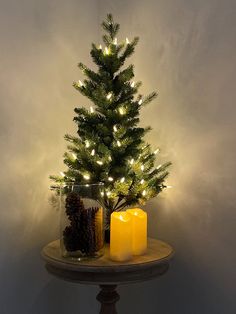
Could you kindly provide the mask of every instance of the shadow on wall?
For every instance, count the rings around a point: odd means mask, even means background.
[[[55,313],[60,314],[69,313],[76,314],[84,312],[84,308],[89,307],[92,313],[98,313],[98,305],[95,298],[98,288],[95,287],[81,286],[77,284],[70,283],[54,278],[48,273],[44,267],[44,262],[40,257],[40,252],[47,240],[39,242],[37,246],[30,249],[23,249],[17,248],[8,253],[7,260],[1,268],[1,281],[0,285],[1,297],[1,314],[8,314],[18,313],[31,314],[50,314]],[[46,221],[41,224],[40,228],[45,228]],[[10,248],[11,243],[8,243]]]

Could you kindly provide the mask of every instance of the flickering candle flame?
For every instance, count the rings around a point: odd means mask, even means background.
[[[91,152],[91,155],[94,156],[95,154],[95,150],[94,148]]]
[[[112,182],[114,179],[112,177],[108,177],[108,181]]]
[[[90,107],[90,112],[93,113],[94,113],[94,109],[91,105]]]
[[[125,177],[122,177],[120,181],[122,183],[124,183],[125,179]]]

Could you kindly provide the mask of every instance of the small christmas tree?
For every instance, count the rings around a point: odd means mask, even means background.
[[[109,218],[111,213],[133,205],[142,204],[162,191],[166,187],[164,181],[168,173],[169,161],[155,168],[155,159],[159,149],[153,152],[144,139],[145,134],[150,131],[150,127],[144,128],[138,127],[140,110],[144,106],[152,101],[158,95],[154,92],[146,96],[137,93],[142,82],[133,82],[134,66],[123,67],[126,59],[132,55],[139,39],[135,37],[131,42],[127,39],[123,42],[119,43],[116,36],[121,26],[114,22],[112,15],[108,14],[102,26],[106,33],[103,37],[105,48],[92,44],[91,57],[98,68],[97,73],[80,62],[78,66],[86,77],[84,81],[74,82],[73,86],[83,95],[91,100],[93,104],[89,110],[83,107],[75,108],[76,115],[74,119],[78,127],[77,136],[65,135],[65,140],[69,142],[68,151],[64,155],[64,163],[68,166],[68,170],[64,172],[62,176],[50,176],[58,185],[68,182],[73,182],[77,184],[87,184],[103,182],[105,187],[103,201]]]

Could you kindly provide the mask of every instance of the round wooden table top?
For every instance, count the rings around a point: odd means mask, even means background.
[[[41,254],[46,263],[47,270],[52,274],[62,279],[75,282],[90,284],[121,284],[137,282],[152,279],[165,273],[168,269],[170,260],[174,254],[173,248],[165,242],[150,238],[148,240],[148,248],[146,254],[141,256],[134,256],[129,262],[116,262],[109,259],[109,246],[105,246],[105,252],[103,256],[99,258],[86,259],[80,261],[73,259],[62,257],[60,247],[60,240],[53,241],[43,248]]]

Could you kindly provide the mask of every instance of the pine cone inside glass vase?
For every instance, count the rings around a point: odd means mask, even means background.
[[[71,192],[66,196],[65,205],[66,213],[70,222],[70,225],[66,227],[63,233],[63,239],[65,247],[67,251],[74,251],[81,250],[80,228],[81,220],[81,214],[84,209],[84,205],[83,202],[77,192]]]
[[[95,214],[98,210],[98,208],[91,207],[86,209],[81,212],[81,220],[80,229],[79,234],[80,232],[80,238],[81,248],[82,252],[88,255],[94,255],[96,251],[96,239],[95,218]]]
[[[70,225],[71,226],[67,226],[63,232],[63,239],[65,247],[68,252],[71,252],[79,250],[79,235],[78,231],[74,227]]]
[[[69,219],[71,220],[75,217],[74,216],[79,214],[84,210],[84,206],[83,202],[78,194],[79,193],[74,192],[70,192],[67,196],[65,202],[66,214],[67,214]]]

